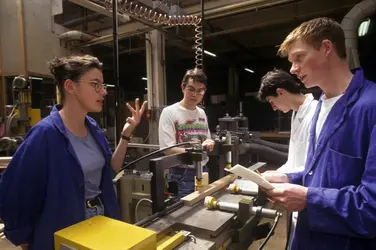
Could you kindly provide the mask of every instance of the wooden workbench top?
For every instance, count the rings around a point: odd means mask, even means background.
[[[1,173],[4,169],[5,170],[9,163],[12,157],[0,157],[0,171]]]

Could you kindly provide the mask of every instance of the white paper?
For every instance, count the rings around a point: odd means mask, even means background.
[[[238,164],[236,165],[230,169],[225,169],[225,170],[230,172],[245,179],[249,180],[266,189],[273,189],[274,187],[273,185],[262,176]]]

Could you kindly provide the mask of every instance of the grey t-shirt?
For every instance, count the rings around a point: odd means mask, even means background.
[[[99,146],[90,132],[89,132],[87,137],[80,137],[73,135],[69,130],[67,134],[70,141],[73,147],[81,165],[84,174],[85,186],[85,198],[88,199],[93,198],[101,194],[100,186],[102,174],[102,170],[105,164],[105,159],[102,151]]]

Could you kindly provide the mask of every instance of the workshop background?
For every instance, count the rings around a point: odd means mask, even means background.
[[[204,45],[203,67],[208,77],[208,89],[203,105],[207,114],[211,131],[215,133],[218,119],[226,115],[235,116],[241,112],[248,120],[248,130],[258,134],[263,139],[288,145],[291,113],[274,112],[268,103],[262,103],[256,99],[261,77],[268,71],[276,67],[289,71],[290,64],[285,58],[276,57],[278,46],[289,32],[304,21],[321,16],[331,17],[341,23],[356,27],[357,55],[367,77],[376,82],[376,73],[373,69],[376,62],[376,51],[373,46],[376,41],[376,9],[374,1],[368,1],[371,7],[350,12],[362,0],[212,0],[204,1],[204,18],[202,34],[198,33],[194,25],[180,25],[169,27],[162,24],[147,22],[144,19],[118,14],[119,111],[115,109],[114,55],[113,30],[113,18],[110,0],[0,0],[0,157],[11,157],[30,127],[49,114],[51,107],[57,103],[56,87],[46,65],[47,61],[56,56],[87,53],[97,56],[104,64],[104,76],[109,88],[103,113],[93,115],[113,146],[116,132],[115,121],[122,123],[128,115],[124,103],[131,102],[137,97],[149,101],[149,109],[132,140],[138,143],[158,144],[158,118],[162,108],[180,100],[182,96],[180,86],[185,71],[196,66],[197,59],[195,45]],[[199,0],[137,1],[132,2],[147,6],[167,15],[201,15],[201,5]],[[277,226],[276,234],[264,249],[284,249],[286,238],[286,217]],[[0,234],[0,249],[6,250],[15,249]],[[128,158],[132,159],[144,154],[144,150],[130,150]],[[312,92],[317,99],[320,95],[320,89],[306,89],[302,86],[303,92]],[[23,77],[16,87],[14,80],[18,75]],[[0,171],[6,167],[6,163],[0,163]],[[372,14],[364,16],[365,11]]]

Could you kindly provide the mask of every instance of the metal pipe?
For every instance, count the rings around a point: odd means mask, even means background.
[[[128,143],[128,147],[137,148],[155,149],[160,149],[160,146],[158,145],[153,144],[149,144],[133,143]]]
[[[119,58],[118,37],[118,18],[117,1],[113,0],[112,2],[113,22],[113,77],[115,88],[115,138],[115,146],[116,148],[120,137],[120,125],[119,116],[120,118],[119,109],[120,94],[119,77]]]
[[[203,168],[202,163],[199,161],[198,161],[194,163],[196,168],[196,178],[199,182],[200,181],[202,180]]]
[[[232,154],[231,150],[227,152],[226,153],[226,159],[225,157],[226,163],[226,168],[229,169],[231,168],[232,162]],[[232,142],[231,133],[229,130],[226,135],[226,143],[227,145],[231,145]]]
[[[258,4],[252,3],[252,4],[248,1],[241,3],[243,7],[242,11],[258,10],[265,7],[272,7],[275,5],[279,5],[285,3],[292,2],[295,0],[286,0],[275,2],[264,4],[265,0],[260,0]],[[228,13],[221,16],[222,17],[227,16],[232,14],[230,10],[233,8],[239,8],[239,2],[238,4],[234,4],[218,8],[211,10],[204,11],[205,18],[208,20],[212,19],[214,14],[220,13],[222,11],[228,11]],[[145,25],[145,26],[134,31],[129,30],[129,31],[122,32],[119,34],[122,38],[126,38],[134,35],[134,33],[139,34],[149,32],[151,28],[156,28],[155,25],[145,24],[145,20],[134,18],[138,21]],[[87,42],[81,46],[88,46],[96,44],[99,44],[111,41],[111,37],[107,35],[94,39],[92,42]],[[203,15],[199,13],[201,12],[196,13],[192,13],[188,12],[187,15]],[[158,28],[161,32],[163,26],[159,26]],[[186,39],[179,37],[177,38],[182,39],[186,41]],[[169,35],[175,35],[170,33],[169,33]],[[211,36],[206,35],[207,38]],[[247,9],[246,6],[250,6]],[[128,25],[127,23],[123,25]],[[69,0],[72,1],[74,0]],[[168,28],[170,27],[165,27]]]
[[[358,43],[357,45],[358,37],[358,33],[357,35],[358,28],[362,21],[367,17],[371,16],[375,12],[376,6],[376,1],[372,0],[364,0],[353,7],[346,15],[342,20],[341,25],[343,29],[345,34],[345,38],[347,59],[348,64],[350,69],[356,68],[360,66],[360,62],[358,52]]]
[[[258,193],[258,188],[256,188],[254,189],[241,187],[234,183],[232,185],[231,183],[227,189],[227,190],[234,194],[242,194],[252,196],[257,196],[259,192]]]
[[[229,202],[217,201],[214,197],[208,196],[205,198],[204,205],[209,209],[217,209],[217,210],[229,212],[236,213],[239,211],[239,204],[237,203],[231,203]],[[250,210],[249,210],[251,215],[259,216],[269,218],[274,218],[278,215],[279,211],[272,209],[264,208],[260,206],[250,206]]]
[[[74,30],[71,31],[68,31],[59,35],[59,39],[61,40],[65,40],[69,41],[74,40],[83,41],[87,41],[91,40],[96,37],[80,31]]]
[[[351,7],[353,5],[345,5],[347,6],[342,6],[335,8],[325,10],[307,14],[290,16],[286,16],[286,18],[281,19],[268,22],[255,24],[246,26],[239,27],[231,29],[228,29],[212,33],[206,35],[205,38],[209,38],[236,33],[238,33],[251,30],[253,29],[260,28],[273,25],[285,23],[308,16],[312,16],[327,15],[325,14],[330,13],[333,11],[337,11]]]
[[[298,2],[295,0],[287,0],[273,1],[269,1],[265,4],[265,0],[260,0],[258,1],[245,1],[240,3],[236,3],[231,5],[228,5],[221,7],[205,11],[206,16],[207,14],[207,19],[216,19],[226,17],[226,16],[238,14],[246,12],[250,10],[259,10],[262,8],[266,8],[288,3],[293,2]],[[191,15],[200,15],[200,13],[194,13]]]
[[[68,21],[62,24],[63,27],[69,28],[74,27],[81,24],[82,23],[86,21],[94,21],[103,15],[99,13],[94,13],[92,14]]]

